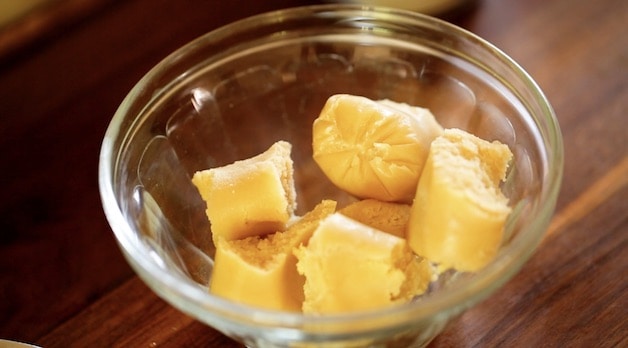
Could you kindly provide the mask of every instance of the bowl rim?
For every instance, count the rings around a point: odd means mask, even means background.
[[[258,14],[226,24],[197,38],[170,54],[148,71],[126,96],[115,113],[105,133],[100,152],[98,175],[101,200],[107,220],[125,257],[137,274],[161,297],[179,309],[207,323],[217,320],[225,320],[238,325],[247,325],[253,328],[303,329],[306,325],[336,325],[342,323],[362,323],[365,331],[380,330],[379,324],[369,325],[369,322],[381,323],[382,318],[390,318],[385,327],[411,322],[419,322],[446,310],[462,309],[472,298],[474,305],[506,282],[523,266],[539,244],[552,216],[562,179],[563,153],[562,139],[557,119],[549,102],[537,84],[519,64],[492,44],[469,31],[440,19],[414,12],[377,6],[364,6],[348,4],[323,4],[287,8]],[[166,271],[148,255],[147,250],[126,221],[114,191],[117,164],[120,154],[114,153],[114,146],[119,136],[124,135],[121,128],[129,105],[160,72],[207,41],[225,36],[234,30],[247,30],[257,23],[265,23],[283,18],[292,18],[308,14],[323,15],[342,11],[364,15],[383,13],[387,16],[408,18],[418,22],[432,24],[463,35],[484,46],[512,69],[525,82],[544,109],[544,117],[548,122],[550,135],[543,134],[544,144],[550,143],[546,149],[552,170],[547,171],[547,185],[542,187],[539,214],[532,224],[523,228],[522,233],[528,238],[515,238],[495,260],[474,275],[473,279],[461,279],[458,286],[440,290],[423,301],[392,306],[372,311],[319,316],[284,312],[255,308],[230,301],[214,295],[191,283],[182,282],[179,276]],[[204,310],[199,314],[199,307]]]

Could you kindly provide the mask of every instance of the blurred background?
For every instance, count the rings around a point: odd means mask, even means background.
[[[229,346],[229,340],[223,340],[159,300],[139,280],[122,257],[103,214],[98,192],[97,161],[103,134],[115,110],[134,84],[155,64],[182,45],[219,26],[258,13],[293,6],[327,2],[303,0],[0,0],[0,221],[0,338],[23,340],[54,348],[74,339],[105,338],[118,343],[173,339],[171,346]],[[565,177],[557,206],[557,216],[546,241],[521,274],[483,305],[466,314],[434,342],[433,347],[490,346],[580,346],[584,347],[627,346],[625,309],[628,304],[628,227],[628,131],[626,114],[628,98],[628,0],[485,0],[469,1],[441,0],[445,7],[416,9],[442,17],[487,39],[523,66],[543,89],[557,113],[565,141]],[[403,5],[430,5],[433,1],[405,1]]]

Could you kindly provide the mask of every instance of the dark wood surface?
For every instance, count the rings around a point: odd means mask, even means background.
[[[129,89],[148,69],[179,46],[212,29],[242,17],[269,10],[305,4],[313,1],[96,0],[89,7],[78,1],[53,17],[29,18],[40,25],[37,32],[20,25],[3,29],[0,40],[0,109],[0,338],[29,342],[48,347],[240,347],[224,336],[170,307],[147,288],[124,261],[101,209],[97,185],[97,162],[101,140],[111,116]],[[450,19],[490,41],[514,58],[535,78],[553,105],[560,121],[565,143],[565,174],[555,216],[543,244],[521,272],[495,294],[451,324],[430,347],[628,347],[628,2],[621,0],[482,0],[473,10]]]

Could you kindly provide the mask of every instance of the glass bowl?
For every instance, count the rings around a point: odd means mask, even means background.
[[[424,0],[418,1],[396,0],[329,0],[326,2],[335,2],[366,5],[373,6],[385,6],[387,7],[403,9],[415,11],[435,16],[444,14],[458,7],[462,7],[467,5],[473,0]]]
[[[466,31],[438,19],[408,11],[350,5],[318,5],[276,11],[241,20],[204,35],[171,54],[146,74],[129,93],[115,114],[104,137],[99,162],[99,182],[104,211],[128,263],[155,293],[180,310],[251,347],[303,347],[322,346],[345,347],[424,347],[453,318],[491,294],[519,270],[538,245],[553,213],[562,175],[563,158],[562,140],[554,112],[540,89],[520,66],[491,44]],[[445,273],[430,288],[430,292],[416,301],[375,311],[319,316],[265,310],[234,303],[209,293],[207,285],[212,273],[214,249],[203,202],[190,179],[195,171],[223,165],[261,153],[279,139],[292,142],[299,213],[307,211],[324,198],[336,199],[340,205],[353,199],[332,186],[312,160],[311,127],[328,96],[338,93],[361,95],[374,99],[388,99],[429,108],[444,127],[460,127],[488,140],[498,140],[509,145],[515,157],[503,189],[513,207],[500,251],[494,261],[474,274]]]

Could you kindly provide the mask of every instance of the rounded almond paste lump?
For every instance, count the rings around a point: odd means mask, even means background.
[[[293,253],[293,249],[307,242],[322,219],[335,211],[336,202],[329,200],[324,200],[308,213],[289,226],[286,231],[280,231],[263,237],[255,236],[237,240],[216,239],[216,253],[214,267],[210,283],[210,292],[223,297],[237,302],[268,309],[292,311],[301,311],[304,296],[303,291],[304,277],[297,272],[296,264],[297,260]]]
[[[329,98],[313,124],[313,158],[332,183],[349,193],[360,198],[369,198],[394,202],[411,202],[415,192],[418,180],[426,159],[431,141],[442,132],[442,127],[438,124],[429,110],[390,101],[374,101],[364,97],[345,94],[337,94]]]
[[[285,225],[293,215],[296,207],[296,194],[293,175],[293,162],[290,156],[292,145],[285,141],[278,141],[267,150],[259,155],[224,166],[197,172],[193,176],[192,181],[199,191],[207,206],[206,213],[211,224],[212,233],[214,237],[219,236],[228,240],[244,238],[251,236],[262,235],[285,229]]]
[[[505,179],[506,173],[512,154],[507,145],[496,142],[488,142],[460,129],[446,129],[444,134],[433,141],[427,161],[418,185],[410,216],[407,238],[412,249],[418,254],[437,264],[441,270],[452,268],[462,271],[477,271],[493,259],[501,243],[505,222],[511,210],[507,199],[500,190],[499,185]]]
[[[335,213],[322,220],[307,244],[295,250],[298,272],[305,276],[303,312],[315,314],[336,313],[380,308],[396,303],[407,302],[415,296],[425,292],[432,277],[431,271],[428,264],[416,257],[407,244],[405,239],[372,228],[347,217],[340,213]]]

